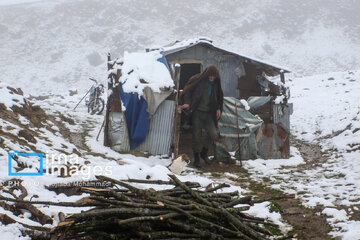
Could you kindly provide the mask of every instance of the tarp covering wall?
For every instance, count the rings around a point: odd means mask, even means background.
[[[218,124],[218,129],[220,134],[220,138],[215,144],[216,158],[219,160],[230,159],[229,152],[233,152],[236,151],[239,155],[239,143],[240,145],[240,149],[241,159],[251,159],[258,158],[258,154],[256,134],[261,134],[259,130],[263,123],[263,120],[259,117],[254,115],[244,108],[247,107],[243,105],[242,101],[232,97],[224,97],[223,112]],[[260,106],[270,101],[271,97],[268,96],[264,97],[252,97],[248,99],[248,104],[250,108]]]
[[[157,52],[153,52],[149,53],[134,53],[132,54],[126,53],[124,57],[123,64],[120,68],[123,72],[123,75],[121,76],[119,85],[120,97],[124,108],[124,112],[126,120],[122,123],[127,125],[130,147],[130,151],[136,149],[146,138],[148,134],[150,115],[154,115],[158,107],[172,92],[173,81],[171,78],[166,60],[164,56]],[[162,88],[167,88],[166,90],[162,90]]]
[[[128,131],[126,121],[126,119],[123,112],[110,112],[109,117],[109,138],[112,144],[112,149],[119,152],[129,152],[130,150]]]
[[[122,88],[122,83],[119,84],[120,96],[121,100],[125,109],[124,114],[125,114],[128,131],[129,137],[130,146],[130,150],[134,149],[142,143],[145,139],[147,135],[149,127],[149,113],[146,111],[147,107],[147,103],[142,96],[139,99],[138,93],[125,93]]]

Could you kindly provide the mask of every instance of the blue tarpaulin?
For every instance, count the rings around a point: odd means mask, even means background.
[[[167,68],[168,70],[169,68],[169,67],[166,60],[165,56],[163,56],[159,58],[158,57],[157,61],[163,63]]]
[[[127,126],[129,135],[130,149],[132,150],[139,146],[145,139],[147,135],[149,127],[149,115],[147,111],[146,112],[147,107],[147,103],[143,97],[139,97],[137,93],[125,93],[122,88],[122,84],[120,82],[119,87],[120,93],[120,97],[125,108],[124,114],[126,119]]]
[[[128,130],[130,146],[130,150],[137,148],[146,138],[148,133],[149,127],[149,114],[147,111],[148,104],[142,96],[139,99],[139,95],[136,93],[128,93],[124,92],[122,87],[122,83],[119,84],[120,97],[122,102],[125,109],[124,113]],[[169,70],[166,60],[164,56],[156,60],[165,65]]]

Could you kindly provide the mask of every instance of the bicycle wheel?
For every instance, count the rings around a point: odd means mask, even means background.
[[[100,115],[103,111],[104,107],[105,104],[103,99],[101,98],[98,98],[94,99],[89,103],[88,108],[88,113],[92,114],[90,115],[96,114]]]

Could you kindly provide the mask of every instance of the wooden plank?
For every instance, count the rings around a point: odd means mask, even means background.
[[[178,102],[179,92],[180,71],[181,67],[180,66],[176,66],[178,67],[175,67],[175,75],[174,80],[177,92],[176,95],[176,109],[174,117],[174,122],[173,141],[172,141],[174,157],[176,158],[179,154],[179,149],[180,131],[181,111],[180,109],[180,114],[178,110],[179,108]]]

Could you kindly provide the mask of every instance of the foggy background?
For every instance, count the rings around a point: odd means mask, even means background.
[[[0,81],[25,84],[35,81],[40,83],[43,88],[33,88],[31,84],[25,86],[31,92],[44,92],[49,84],[59,84],[59,89],[64,90],[71,87],[78,88],[89,85],[88,77],[92,76],[106,81],[106,56],[109,51],[113,57],[121,57],[124,51],[143,51],[145,48],[164,45],[174,41],[203,36],[211,38],[214,45],[287,68],[296,76],[309,75],[337,71],[343,71],[360,68],[360,47],[359,43],[360,33],[360,0],[302,0],[254,1],[250,0],[232,1],[192,1],[188,0],[176,1],[154,0],[149,1],[137,0],[65,0],[45,1],[23,0],[0,0]]]

